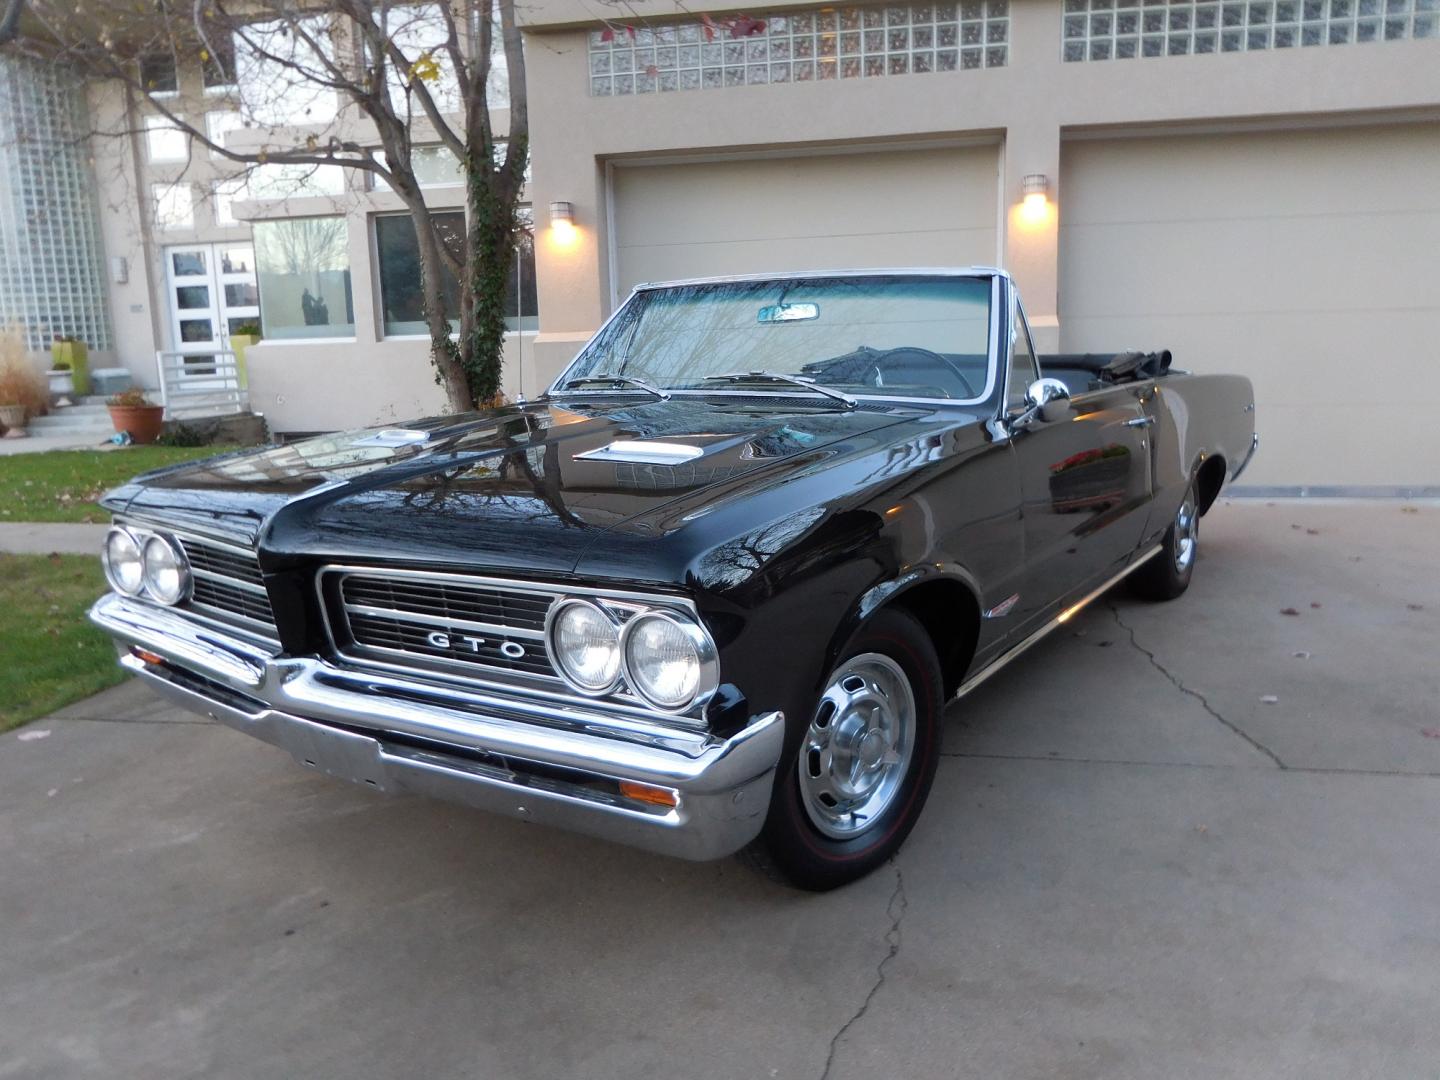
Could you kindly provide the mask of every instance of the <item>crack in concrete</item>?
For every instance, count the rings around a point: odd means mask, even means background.
[[[896,876],[896,885],[885,910],[892,920],[884,938],[888,946],[887,954],[881,959],[876,968],[876,978],[857,1011],[850,1016],[831,1038],[824,1067],[820,1080],[828,1080],[835,1062],[836,1053],[840,1042],[852,1026],[865,1016],[873,1001],[886,981],[888,964],[897,956],[901,946],[901,922],[908,907],[908,899],[905,892],[903,874],[897,862],[892,858]]]
[[[1281,770],[1258,765],[1248,766],[1218,763],[1152,761],[1133,759],[1090,758],[1043,754],[1012,754],[977,752],[951,751],[940,753],[941,758],[1033,762],[1150,768],[1164,768],[1221,771],[1246,771],[1266,773],[1281,771],[1298,775],[1334,775],[1432,780],[1440,779],[1440,772],[1396,769],[1369,769],[1354,767],[1305,766],[1288,764]]]
[[[1156,655],[1138,642],[1134,629],[1124,622],[1115,606],[1110,603],[1109,608],[1117,625],[1127,633],[1131,646],[1148,659],[1149,663],[1180,691],[1196,700],[1209,715],[1227,729],[1242,739],[1254,749],[1269,758],[1278,769],[1285,770],[1289,768],[1273,751],[1236,724],[1226,718],[1210,704],[1205,695],[1187,686],[1158,660]]]
[[[157,719],[145,717],[113,717],[58,715],[52,715],[43,722],[75,722],[98,723],[157,725],[215,726],[215,722],[204,719]],[[35,721],[31,723],[39,723],[43,721]]]

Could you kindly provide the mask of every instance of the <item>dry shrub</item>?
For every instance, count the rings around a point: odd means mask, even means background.
[[[35,416],[43,414],[48,407],[49,397],[47,382],[35,370],[28,357],[23,336],[14,326],[0,330],[0,404],[18,404],[26,406],[28,415]]]

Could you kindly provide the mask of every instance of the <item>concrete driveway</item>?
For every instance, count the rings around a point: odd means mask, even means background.
[[[166,708],[130,684],[0,739],[0,1077],[146,1078],[564,1077],[1409,1078],[1436,1076],[1440,1034],[1440,514],[1434,507],[1239,502],[1221,504],[1203,523],[1201,564],[1185,599],[1154,607],[1113,595],[952,710],[938,779],[925,817],[894,865],[837,894],[799,895],[756,878],[733,862],[687,865],[425,801],[387,798],[306,772],[276,750]]]

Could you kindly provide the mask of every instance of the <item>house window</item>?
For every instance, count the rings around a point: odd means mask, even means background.
[[[233,215],[233,202],[238,199],[242,200],[247,197],[245,181],[243,177],[212,181],[212,213],[215,226],[232,227],[242,224]]]
[[[151,186],[155,223],[158,230],[172,230],[193,228],[194,223],[192,186],[187,183],[158,183]]]
[[[1009,0],[958,0],[954,2],[829,7],[735,16],[654,26],[631,25],[623,17],[589,33],[588,49],[590,94],[602,96],[944,72],[1004,67],[1009,61]]]
[[[347,229],[342,217],[318,217],[255,222],[253,235],[264,336],[271,339],[291,339],[349,337],[355,335]]]
[[[378,216],[375,220],[376,253],[379,270],[383,331],[386,336],[426,334],[418,248],[412,217],[408,214]],[[538,328],[532,212],[528,207],[520,210],[521,226],[517,236],[516,253],[505,297],[506,324],[508,332],[532,331]],[[458,211],[431,214],[443,239],[454,251],[463,249],[464,215]],[[453,275],[442,266],[442,287],[453,328],[460,301],[460,289]]]
[[[465,175],[460,162],[448,148],[436,145],[414,147],[412,151],[412,169],[421,188],[464,185]],[[506,149],[505,140],[496,140],[493,145],[493,156],[497,165],[503,161]],[[380,176],[373,174],[375,190],[386,191],[391,190],[390,185]],[[528,157],[523,181],[528,184],[532,179]]]
[[[1440,37],[1440,5],[1434,0],[1319,0],[1212,0],[1070,0],[1065,0],[1062,27],[1062,58],[1067,62],[1176,56],[1282,49]]]
[[[188,157],[189,141],[187,135],[168,118],[164,116],[147,116],[144,121],[145,135],[148,160],[153,163],[186,161]]]
[[[140,61],[140,75],[141,85],[148,95],[160,97],[178,94],[178,81],[176,63],[173,54],[157,53],[142,57]]]
[[[391,41],[411,63],[418,67],[422,58],[428,58],[433,64],[433,74],[426,78],[424,85],[440,112],[454,112],[460,109],[459,85],[447,54],[448,29],[442,9],[436,4],[393,5],[386,11],[386,28]],[[398,99],[403,98],[412,77],[407,73],[398,72],[391,63],[387,68],[391,94]],[[420,107],[417,102],[411,111],[419,115]]]
[[[207,138],[218,146],[225,147],[227,134],[244,126],[239,112],[232,110],[216,110],[205,113]],[[222,159],[224,155],[212,149],[209,156],[214,159]]]
[[[336,56],[329,15],[317,15],[298,20],[305,35],[294,34],[285,19],[250,24],[237,32],[235,43],[234,79],[254,123],[269,126],[284,126],[327,123],[337,116],[337,96],[318,76]],[[323,55],[317,55],[310,42],[315,42]]]
[[[231,89],[235,86],[235,53],[234,40],[228,31],[214,29],[207,32],[208,43],[202,62],[202,80],[206,92],[218,93]]]

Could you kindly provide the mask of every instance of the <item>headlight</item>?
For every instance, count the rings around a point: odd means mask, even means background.
[[[624,638],[624,665],[627,682],[633,690],[652,705],[670,711],[684,709],[698,698],[713,691],[716,678],[715,650],[707,634],[692,622],[664,612],[652,612],[635,616],[626,627]]]
[[[596,605],[585,600],[565,600],[552,613],[547,634],[547,645],[552,663],[575,688],[586,694],[597,695],[609,692],[618,680],[621,664],[619,629],[613,620]]]
[[[143,586],[143,566],[141,550],[135,538],[125,529],[114,527],[108,533],[105,541],[102,560],[107,579],[116,591],[129,596],[138,596]]]
[[[173,605],[184,599],[189,586],[189,569],[184,557],[169,540],[158,535],[152,535],[143,546],[143,576],[145,589],[151,597],[162,604]]]

